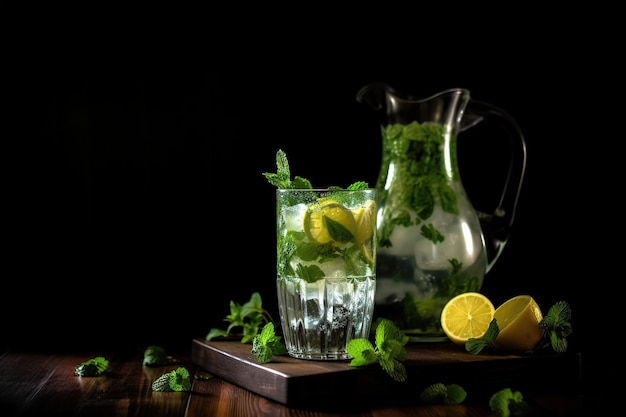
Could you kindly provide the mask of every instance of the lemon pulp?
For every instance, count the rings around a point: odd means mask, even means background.
[[[450,340],[456,344],[461,345],[471,338],[478,338],[483,336],[486,332],[494,316],[495,309],[492,303],[487,297],[480,293],[474,292],[467,292],[458,295],[449,300],[444,307],[441,314],[441,324],[443,330]]]
[[[333,200],[325,199],[317,203],[310,206],[306,211],[303,222],[303,227],[306,235],[311,242],[319,244],[325,244],[331,242],[335,245],[338,246],[346,242],[337,239],[337,234],[333,235],[331,228],[343,227],[353,237],[356,230],[356,223],[352,211]]]

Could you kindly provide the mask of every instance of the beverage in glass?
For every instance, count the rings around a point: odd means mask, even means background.
[[[283,338],[289,355],[296,358],[318,360],[340,360],[349,358],[346,347],[352,338],[368,338],[372,322],[376,284],[375,264],[376,260],[376,191],[370,188],[357,190],[335,189],[277,189],[277,286],[278,302]]]

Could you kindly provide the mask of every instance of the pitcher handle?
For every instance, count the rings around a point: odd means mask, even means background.
[[[499,203],[492,213],[486,213],[477,210],[484,236],[487,253],[487,273],[492,268],[500,256],[507,242],[514,219],[520,193],[525,173],[527,156],[525,139],[516,121],[505,111],[488,103],[471,99],[461,120],[459,132],[462,132],[487,121],[494,121],[499,123],[508,137],[511,153],[511,157],[506,179],[503,186]]]

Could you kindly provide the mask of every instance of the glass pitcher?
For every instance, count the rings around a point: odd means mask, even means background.
[[[357,94],[357,101],[374,109],[380,119],[382,142],[382,162],[377,181],[377,282],[374,318],[389,318],[414,341],[443,341],[448,339],[440,326],[440,315],[445,304],[454,296],[469,291],[479,292],[486,274],[497,261],[509,237],[526,165],[526,147],[524,138],[517,124],[507,113],[491,104],[470,99],[470,91],[461,88],[449,89],[422,99],[406,96],[385,83],[372,83],[361,88]],[[483,123],[497,123],[509,141],[510,163],[499,203],[492,213],[480,213],[473,207],[461,181],[457,157],[457,135]]]

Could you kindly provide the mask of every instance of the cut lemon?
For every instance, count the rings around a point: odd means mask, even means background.
[[[539,324],[543,317],[540,307],[534,299],[529,295],[518,295],[506,301],[495,310],[494,317],[496,318],[499,330],[499,334],[494,343],[494,347],[499,350],[525,352],[533,350],[541,339],[543,334],[543,330]]]
[[[330,199],[324,199],[317,203],[310,206],[306,211],[303,222],[303,226],[305,233],[310,241],[319,244],[323,244],[331,242],[337,246],[353,239],[355,234],[356,224],[354,217],[351,211],[335,201]]]
[[[355,219],[356,228],[355,235],[355,241],[368,262],[373,263],[374,253],[373,239],[375,231],[376,205],[374,200],[369,200],[365,202],[364,206],[352,211]]]
[[[495,309],[491,301],[485,295],[475,292],[467,292],[458,295],[449,300],[444,307],[441,314],[441,325],[443,330],[450,340],[456,344],[461,345],[465,344],[470,338],[479,338],[483,336],[487,330],[494,316]]]

